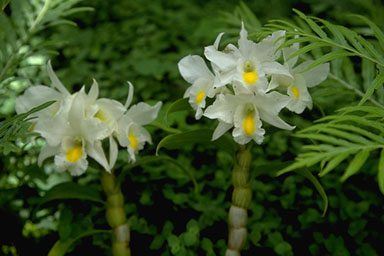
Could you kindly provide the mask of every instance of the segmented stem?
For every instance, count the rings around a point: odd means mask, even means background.
[[[247,232],[246,225],[248,216],[247,211],[251,201],[252,195],[249,182],[249,172],[251,160],[251,155],[250,151],[245,149],[245,146],[239,144],[239,148],[235,165],[233,169],[232,177],[232,181],[234,188],[232,195],[232,204],[229,211],[229,234],[227,248],[225,256],[240,256],[240,253],[245,244],[247,236]]]
[[[130,256],[131,254],[129,245],[130,239],[130,229],[126,219],[124,208],[124,198],[120,188],[116,181],[115,177],[112,173],[108,173],[104,171],[101,180],[102,185],[107,197],[106,210],[106,218],[108,223],[111,228],[113,233],[112,244],[112,251],[114,256]]]

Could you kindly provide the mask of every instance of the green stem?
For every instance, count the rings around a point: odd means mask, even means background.
[[[130,256],[131,254],[129,245],[130,239],[130,229],[126,219],[124,208],[124,197],[118,184],[115,177],[112,172],[110,173],[103,171],[101,179],[102,186],[105,193],[107,197],[106,210],[106,218],[108,223],[111,228],[113,233],[112,244],[112,248],[113,256]]]
[[[232,174],[232,181],[234,188],[232,195],[232,204],[229,211],[229,231],[228,244],[225,256],[240,256],[240,253],[245,244],[247,236],[247,232],[246,225],[248,216],[247,211],[252,198],[252,192],[250,188],[249,177],[249,173],[251,161],[251,155],[250,150],[243,145],[239,145],[238,152]]]

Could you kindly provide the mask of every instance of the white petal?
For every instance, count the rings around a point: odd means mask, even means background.
[[[126,114],[128,116],[136,123],[139,125],[143,125],[148,124],[155,120],[162,105],[162,102],[158,102],[153,106],[148,105],[147,103],[141,102],[135,105],[134,105],[130,108]]]
[[[294,84],[287,89],[287,93],[290,97],[291,99],[287,107],[290,111],[292,111],[298,114],[301,114],[307,106],[310,109],[312,109],[312,99],[305,84],[305,81],[302,75],[299,74],[295,76],[295,80]],[[297,87],[296,88],[299,92],[299,97],[297,98],[293,95],[292,88],[293,86]]]
[[[124,115],[123,117],[119,119],[118,124],[119,130],[116,136],[120,145],[123,147],[128,147],[130,143],[130,142],[127,136],[131,125],[134,124],[132,120],[128,116]]]
[[[40,85],[36,85],[38,86],[33,86],[28,88],[24,93],[24,94],[16,98],[16,106],[15,106],[17,114],[23,113],[28,111],[32,109],[34,107],[36,107],[46,102],[53,100],[58,100],[62,98],[61,94],[55,90],[49,87]]]
[[[66,117],[61,116],[59,115],[55,115],[57,116],[43,118],[43,117],[39,118],[39,119],[35,126],[34,131],[40,133],[42,137],[44,137],[47,141],[48,145],[53,146],[58,146],[61,142],[64,137],[69,135],[73,132],[71,128],[68,124]]]
[[[128,81],[129,89],[127,99],[125,104],[124,106],[126,110],[130,105],[132,101],[133,98],[134,88],[131,82]]]
[[[236,102],[234,95],[228,95],[230,94],[224,95],[221,94],[216,97],[216,99],[212,105],[207,108],[203,115],[211,119],[218,119],[223,122],[229,123],[233,123],[233,119],[235,108],[237,104],[237,100]]]
[[[118,146],[115,140],[111,135],[109,138],[109,145],[110,149],[109,154],[109,169],[112,170],[116,162],[118,154]]]
[[[95,141],[93,144],[89,143],[86,144],[86,150],[87,154],[95,160],[101,165],[102,165],[107,172],[110,172],[110,165],[109,165],[107,160],[103,149],[101,143],[101,141]]]
[[[77,132],[81,132],[82,122],[85,117],[85,106],[86,96],[84,90],[84,86],[76,95],[72,102],[71,108],[70,108],[68,116],[68,120],[70,124],[71,127]]]
[[[298,56],[296,56],[292,58],[287,61],[288,58],[295,52],[299,49],[299,45],[300,44],[296,43],[289,47],[287,47],[282,49],[284,60],[284,65],[285,65],[289,68],[287,69],[292,69],[293,67],[296,63],[298,59]]]
[[[256,98],[254,103],[259,112],[260,118],[270,124],[279,128],[284,129],[291,130],[295,128],[295,127],[289,125],[280,118],[278,114],[282,108],[286,106],[289,102],[290,98],[277,92],[273,92],[263,95],[255,95]]]
[[[235,55],[230,53],[226,53],[219,51],[213,46],[208,46],[206,47],[205,48],[204,53],[207,59],[211,61],[214,64],[222,71],[227,72],[233,69],[236,69],[237,61],[237,59]]]
[[[43,162],[45,159],[55,155],[59,153],[60,149],[60,147],[56,146],[57,147],[52,147],[48,145],[46,145],[41,151],[38,157],[38,166],[40,166],[41,167]]]
[[[279,51],[276,52],[277,48],[285,41],[281,39],[280,40],[278,39],[285,35],[285,31],[280,30],[273,33],[265,38],[260,42],[256,44],[254,51],[254,53],[257,57],[260,62],[269,61],[273,61],[280,57],[281,52]]]
[[[188,82],[192,84],[193,83],[199,78],[204,77],[202,78],[212,79],[213,81],[213,76],[211,72],[208,68],[205,62],[200,56],[194,55],[188,55],[180,60],[178,64],[179,71],[183,78]]]
[[[56,75],[53,70],[51,65],[51,61],[49,59],[47,67],[48,74],[53,84],[53,87],[57,88],[59,91],[65,95],[70,95],[70,93],[68,91],[61,82]]]
[[[292,76],[286,67],[285,67],[279,63],[274,61],[270,61],[272,62],[263,62],[261,68],[266,74],[274,74],[285,75],[289,77],[293,77]]]
[[[93,78],[93,83],[89,92],[87,96],[87,100],[91,105],[98,97],[99,91],[99,87],[97,81],[94,79]]]
[[[100,110],[104,111],[102,112],[108,115],[107,119],[109,119],[117,121],[124,113],[126,109],[121,103],[115,100],[103,98],[97,100],[96,103]]]
[[[319,65],[301,74],[304,78],[306,83],[306,86],[310,88],[315,86],[319,84],[325,80],[328,76],[330,68],[330,67],[329,63],[326,63]],[[310,65],[314,61],[310,60],[305,62],[304,62],[296,67],[293,71],[296,73],[298,73],[303,70]]]
[[[240,34],[240,38],[238,41],[239,49],[241,53],[244,58],[248,58],[253,55],[252,54],[256,45],[254,42],[247,39],[248,35],[248,33],[245,28],[243,21],[242,24],[242,28]]]
[[[226,132],[233,127],[233,124],[231,123],[227,123],[219,121],[219,123],[214,132],[212,137],[212,141],[217,139],[223,135]]]
[[[224,34],[224,32],[223,32],[219,34],[216,39],[213,45],[217,50],[219,48],[219,44],[221,39]]]

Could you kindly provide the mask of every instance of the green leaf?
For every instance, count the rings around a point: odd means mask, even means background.
[[[352,17],[356,17],[360,19],[369,25],[370,27],[373,31],[375,36],[378,40],[380,44],[384,51],[384,34],[382,30],[373,22],[366,17],[365,16],[353,14]]]
[[[287,60],[293,59],[292,58],[297,56],[308,52],[312,50],[327,46],[329,46],[330,45],[326,42],[313,42],[305,46],[300,48],[300,49],[296,51],[287,58]]]
[[[58,231],[60,240],[63,241],[67,240],[70,237],[72,229],[71,223],[73,218],[73,215],[72,210],[68,209],[69,208],[64,208],[60,213],[60,218],[58,226]]]
[[[328,173],[335,168],[351,154],[350,152],[346,152],[346,153],[338,155],[334,158],[329,161],[324,169],[320,171],[319,176],[322,177]]]
[[[384,72],[382,72],[373,80],[368,89],[361,100],[358,105],[360,106],[366,102],[372,95],[374,92],[374,91],[383,86],[384,80]]]
[[[3,11],[10,1],[11,0],[0,0],[0,6],[2,11]]]
[[[65,241],[60,241],[62,240],[57,241],[48,253],[48,256],[64,256],[73,243],[80,239],[84,237],[93,235],[101,233],[110,233],[110,230],[89,230],[80,234],[73,238],[69,238]]]
[[[295,9],[292,10],[298,14],[300,18],[304,19],[315,33],[320,37],[324,39],[328,39],[327,34],[321,29],[319,25],[318,25],[310,18],[309,18],[303,13]]]
[[[328,207],[328,199],[327,194],[326,194],[324,189],[320,183],[316,178],[316,177],[312,175],[312,174],[309,170],[305,168],[300,168],[302,169],[298,169],[294,172],[296,172],[300,174],[306,178],[314,185],[316,189],[319,193],[323,200],[324,204],[323,212],[322,217],[323,215],[324,217]]]
[[[357,173],[363,165],[369,156],[369,150],[365,149],[356,154],[352,161],[349,164],[346,170],[340,179],[343,182],[351,176]]]
[[[65,182],[57,185],[53,187],[48,191],[46,192],[45,197],[41,198],[40,205],[50,201],[60,199],[76,199],[85,200],[102,203],[103,205],[104,201],[101,197],[99,190],[92,186],[83,186],[73,182]]]
[[[162,139],[157,146],[156,151],[156,156],[161,148],[172,149],[178,149],[182,148],[187,145],[193,145],[199,143],[210,143],[214,144],[219,148],[227,152],[232,155],[234,155],[236,148],[235,144],[231,137],[223,136],[218,139],[214,141],[211,140],[213,131],[210,129],[201,129],[197,130],[189,131],[176,134],[169,135]]]
[[[168,120],[168,115],[175,112],[189,110],[191,109],[191,107],[188,101],[188,98],[181,98],[172,103],[170,107],[168,109],[166,115],[166,120]]]
[[[379,161],[378,170],[378,182],[379,188],[382,194],[384,194],[384,149],[382,149],[381,152]]]
[[[317,59],[307,67],[301,71],[299,72],[302,73],[306,72],[309,70],[319,65],[330,61],[334,59],[344,57],[357,55],[355,53],[347,52],[343,50],[337,50],[339,51],[334,51],[326,54]]]

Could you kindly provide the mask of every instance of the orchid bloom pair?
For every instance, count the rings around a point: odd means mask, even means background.
[[[312,99],[307,89],[317,85],[327,78],[329,71],[329,63],[322,64],[306,72],[301,72],[313,62],[308,60],[295,67],[298,57],[287,59],[293,52],[298,50],[298,44],[278,50],[282,43],[286,31],[276,31],[261,41],[256,43],[248,39],[248,34],[243,23],[238,42],[238,48],[230,43],[220,52],[219,45],[223,33],[219,34],[213,45],[205,47],[204,55],[211,63],[212,72],[208,67],[202,57],[196,55],[183,57],[178,64],[179,71],[184,79],[191,84],[184,94],[184,98],[189,98],[189,103],[196,112],[196,119],[206,116],[211,119],[218,119],[219,123],[213,134],[213,140],[217,139],[233,127],[232,135],[238,144],[245,144],[252,140],[261,145],[264,138],[265,131],[262,127],[262,120],[278,128],[290,130],[295,128],[284,121],[277,115],[285,107],[292,111],[300,114],[307,108],[312,109]],[[215,99],[212,105],[206,107],[206,97]],[[284,64],[278,62],[282,52]]]
[[[52,105],[32,115],[33,119],[30,129],[39,134],[46,139],[47,145],[41,152],[38,159],[39,166],[48,157],[54,156],[54,162],[59,172],[67,170],[73,175],[80,175],[85,172],[88,166],[87,156],[91,157],[110,173],[117,159],[118,149],[117,140],[122,147],[126,147],[129,154],[130,161],[135,161],[135,156],[144,146],[145,142],[152,143],[150,134],[142,125],[149,124],[156,118],[162,103],[159,102],[153,106],[141,102],[128,108],[132,102],[133,94],[133,85],[129,83],[129,93],[125,105],[115,100],[103,98],[98,98],[99,90],[98,83],[94,80],[90,90],[86,94],[84,86],[76,93],[70,94],[54,73],[49,61],[48,66],[48,72],[53,88],[41,85],[33,86],[27,89],[24,94],[16,99],[16,113],[23,113],[43,103],[51,100],[56,101]],[[103,142],[106,138],[109,142],[109,155],[107,159],[103,146]]]

